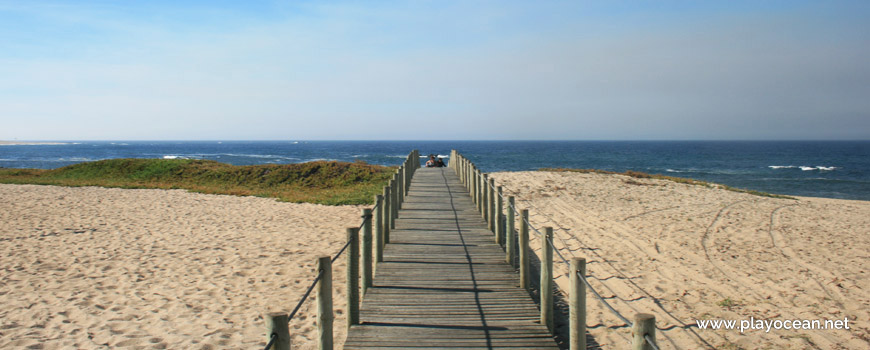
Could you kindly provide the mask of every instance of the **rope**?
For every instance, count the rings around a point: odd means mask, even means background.
[[[655,350],[660,350],[656,344],[656,343],[651,340],[648,334],[647,334],[643,336],[645,337],[644,338],[648,345],[649,345]]]
[[[301,308],[301,307],[308,298],[323,275],[323,270],[319,270],[315,278],[293,310],[288,317],[288,323],[290,322]],[[335,262],[345,251],[352,242],[358,239],[356,235],[353,235],[331,260],[331,262]],[[374,215],[371,213],[368,215],[362,215],[363,220],[357,228],[357,231],[361,229],[371,220]],[[274,333],[270,335],[270,340],[267,344],[264,350],[269,350],[278,338],[277,334]],[[384,203],[384,199],[375,203],[371,210],[374,211]]]
[[[633,323],[615,309],[597,292],[583,275],[577,273],[577,274],[588,288],[599,301],[604,305],[617,317],[624,322],[630,327],[633,327]],[[521,215],[519,215],[525,223],[541,237],[541,239],[547,239],[552,247],[556,247],[551,238],[548,238],[530,223],[526,218]],[[558,249],[553,249],[562,262],[570,266],[570,264],[563,256]],[[507,205],[513,209],[515,213],[519,214],[515,206]],[[491,188],[495,189],[493,185],[489,185]]]
[[[578,272],[576,273],[584,283],[598,300],[621,320],[626,323],[629,327],[633,327],[633,323],[616,310],[595,290],[584,276]]]
[[[277,340],[278,336],[276,333],[272,333],[270,337],[270,340],[265,347],[264,350],[270,350],[270,349],[275,342]]]
[[[320,270],[310,286],[304,294],[300,301],[297,304],[294,309],[291,313],[288,318],[288,323],[295,315],[301,307],[304,302],[308,297],[313,290],[317,283],[321,278],[324,271]]]

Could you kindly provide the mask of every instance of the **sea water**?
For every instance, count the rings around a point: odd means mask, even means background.
[[[381,165],[398,165],[411,149],[419,149],[422,155],[435,154],[447,159],[451,149],[457,149],[473,161],[485,172],[535,170],[542,168],[578,168],[623,171],[629,170],[709,181],[736,187],[781,194],[851,199],[870,200],[870,141],[515,141],[162,141],[156,142],[138,141],[91,142],[78,141],[59,144],[31,145],[0,145],[0,167],[51,169],[82,162],[118,158],[205,159],[237,165],[286,164],[321,160],[358,161]]]

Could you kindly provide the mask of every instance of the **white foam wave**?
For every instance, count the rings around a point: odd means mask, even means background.
[[[825,171],[832,171],[838,168],[836,167],[816,166],[815,167],[809,166],[801,166],[800,169],[804,171],[810,171],[814,170]]]
[[[816,170],[821,171],[833,171],[839,168],[838,167],[832,166],[768,166],[769,168],[774,169],[799,169],[803,171],[812,171]]]
[[[52,162],[86,162],[99,160],[105,158],[96,158],[76,157],[61,157],[63,158],[47,159],[36,159],[37,161]]]
[[[164,154],[163,159],[190,159],[189,157],[174,155],[165,155]]]
[[[227,153],[222,154],[205,154],[202,156],[214,156],[218,157],[222,156],[239,157],[255,158],[264,159],[272,159],[295,160],[299,160],[299,158],[282,156],[278,155],[250,154],[243,154]]]

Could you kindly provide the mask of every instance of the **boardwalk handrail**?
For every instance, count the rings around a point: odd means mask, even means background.
[[[658,303],[655,303],[659,308],[677,322],[681,324],[683,329],[693,334],[701,344],[702,343],[709,349],[713,349],[714,347],[693,330],[691,327],[696,325],[689,325],[674,316],[667,310]],[[537,210],[536,215],[542,216],[548,221],[554,224],[560,230],[569,235],[571,234],[568,229],[563,227],[551,217],[543,213],[541,209],[537,207],[529,200],[522,200],[530,207]],[[618,274],[624,278],[629,280],[629,282],[637,287],[638,291],[655,300],[655,297],[630,280],[625,273],[606,261],[603,262],[608,265]],[[592,248],[584,245],[576,236],[572,236],[580,245],[580,249],[589,250],[601,259],[605,259]],[[554,235],[561,241],[564,248],[574,257],[569,245],[560,235]],[[605,280],[590,273],[586,278],[592,278],[603,282]],[[618,298],[622,300],[626,299]]]
[[[451,150],[450,165],[467,187],[472,198],[477,203],[483,217],[489,222],[498,243],[508,235],[514,237],[513,232],[506,232],[501,203],[506,203],[510,214],[517,214],[524,225],[523,229],[531,228],[539,235],[543,243],[541,265],[542,269],[541,294],[541,304],[542,322],[552,322],[552,301],[550,293],[549,285],[554,282],[552,278],[550,251],[554,250],[562,262],[571,269],[574,265],[567,260],[555,246],[552,237],[552,228],[546,227],[546,235],[533,226],[526,215],[522,214],[514,204],[514,197],[509,197],[505,200],[501,186],[496,187],[494,181],[476,167],[472,162],[457,151]],[[575,259],[579,268],[573,272],[601,303],[632,329],[632,349],[659,349],[655,340],[655,316],[648,314],[637,314],[633,323],[608,303],[591,285],[582,271],[585,271],[585,259]],[[571,285],[570,303],[571,335],[569,341],[571,350],[586,348],[585,335],[585,297],[576,294],[584,294],[583,288],[577,287],[576,282]],[[511,265],[516,258],[505,238],[505,247]],[[525,263],[520,263],[520,276],[528,276],[523,270],[528,268]],[[521,237],[520,250],[525,252],[528,248],[527,243]],[[513,231],[513,223],[508,223],[509,229]],[[494,203],[498,197],[498,206]]]
[[[363,209],[362,221],[358,227],[348,228],[348,241],[333,257],[318,257],[318,273],[290,314],[278,313],[269,313],[266,318],[269,338],[264,350],[290,350],[290,338],[288,325],[315,288],[320,286],[319,296],[323,293],[328,293],[322,300],[318,300],[318,311],[319,349],[332,349],[332,296],[331,265],[350,247],[348,258],[349,265],[359,262],[359,231],[363,230],[363,237],[370,245],[373,216],[377,216],[376,234],[378,245],[376,249],[380,252],[383,248],[382,244],[388,242],[389,231],[398,215],[398,210],[409,187],[414,171],[420,167],[419,151],[412,150],[384,189],[384,195],[376,195],[374,206],[370,209]],[[353,278],[359,278],[358,269],[348,265],[348,325],[353,324],[354,311],[358,318],[359,303],[358,290],[354,290],[360,283]],[[362,265],[375,264],[378,257],[370,254],[363,257],[370,260]],[[362,276],[364,286],[371,281],[370,269]],[[322,281],[324,276],[329,276],[330,281]],[[322,311],[328,311],[326,316]],[[328,288],[323,285],[328,284]]]

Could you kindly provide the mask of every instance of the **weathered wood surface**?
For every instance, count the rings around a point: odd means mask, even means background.
[[[493,236],[455,173],[445,168],[424,168],[417,171],[411,183],[410,191],[403,204],[389,243],[384,250],[384,261],[378,264],[373,288],[365,295],[360,312],[361,324],[351,326],[344,349],[391,349],[452,348],[477,349],[511,348],[526,349],[559,349],[545,325],[539,323],[539,311],[527,292],[520,288],[518,274],[505,261],[505,253],[494,241]]]

